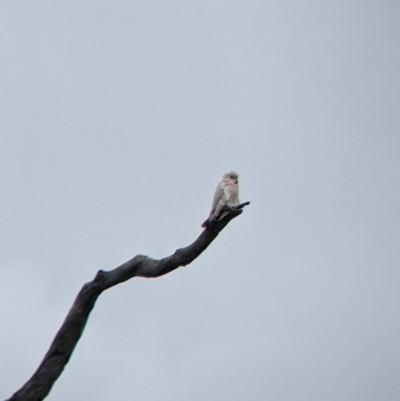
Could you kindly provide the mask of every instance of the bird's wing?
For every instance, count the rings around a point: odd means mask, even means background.
[[[210,216],[214,213],[217,206],[221,199],[223,198],[224,194],[225,182],[221,181],[217,187],[215,191],[210,213]]]

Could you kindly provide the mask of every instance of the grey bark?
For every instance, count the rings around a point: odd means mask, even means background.
[[[228,215],[208,226],[192,244],[184,248],[179,249],[171,256],[158,260],[142,255],[138,255],[120,266],[110,271],[99,270],[93,280],[83,285],[65,319],[37,370],[25,384],[6,401],[41,401],[48,395],[53,385],[62,373],[72,354],[80,338],[97,299],[102,292],[116,285],[135,277],[156,278],[169,273],[181,266],[188,265],[200,255],[211,243],[228,223],[243,212],[242,208],[250,203],[246,202],[233,209],[228,210]]]

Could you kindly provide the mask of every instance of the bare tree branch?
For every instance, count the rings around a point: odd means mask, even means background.
[[[137,256],[111,271],[98,271],[94,279],[83,285],[57,334],[37,370],[21,389],[6,401],[41,401],[48,395],[52,387],[61,374],[69,360],[82,334],[92,309],[97,299],[102,292],[116,285],[135,277],[156,278],[169,273],[181,266],[188,265],[200,255],[211,243],[232,219],[240,215],[243,211],[243,207],[250,203],[246,202],[237,207],[230,209],[228,215],[221,219],[210,224],[190,246],[176,250],[172,256],[157,260],[141,255]]]

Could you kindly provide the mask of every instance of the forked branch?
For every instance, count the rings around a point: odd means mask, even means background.
[[[245,202],[237,207],[230,209],[228,214],[223,219],[216,221],[209,225],[191,245],[177,250],[171,256],[158,260],[142,255],[137,256],[111,271],[98,271],[94,279],[83,285],[57,334],[37,370],[21,389],[6,401],[41,401],[48,395],[52,387],[61,374],[69,360],[82,334],[92,309],[97,299],[102,292],[116,285],[135,277],[156,278],[169,273],[181,266],[188,265],[200,255],[211,243],[232,219],[240,215],[244,206],[248,206],[249,202]]]

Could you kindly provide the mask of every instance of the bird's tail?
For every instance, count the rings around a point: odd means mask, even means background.
[[[209,223],[209,219],[208,219],[204,221],[201,225],[202,228],[207,228]]]

